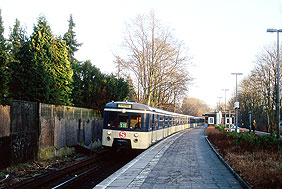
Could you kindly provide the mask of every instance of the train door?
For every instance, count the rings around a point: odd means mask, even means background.
[[[156,114],[152,114],[152,129],[151,134],[152,132],[151,137],[151,142],[155,142],[157,139],[157,133],[156,129],[157,125],[157,115]]]
[[[168,125],[168,118],[166,115],[164,118],[164,123],[162,131],[162,138],[164,138],[166,134],[166,132]]]
[[[164,121],[164,116],[162,115],[158,115],[158,120],[157,135],[157,140],[158,140],[162,139],[163,135]]]

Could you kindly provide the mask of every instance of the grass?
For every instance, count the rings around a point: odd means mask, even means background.
[[[253,188],[282,188],[282,151],[277,151],[275,136],[270,136],[262,137],[255,135],[245,133],[241,133],[237,134],[235,133],[227,134],[224,130],[213,127],[208,127],[206,131],[207,136],[210,141],[222,156],[229,165]]]

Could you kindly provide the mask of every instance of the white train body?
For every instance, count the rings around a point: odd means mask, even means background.
[[[104,112],[104,124],[102,138],[102,145],[104,146],[120,148],[143,149],[147,149],[151,145],[156,142],[174,133],[191,127],[195,127],[200,124],[204,121],[204,119],[186,115],[169,112],[159,109],[148,106],[142,104],[130,102],[113,102],[106,104]]]

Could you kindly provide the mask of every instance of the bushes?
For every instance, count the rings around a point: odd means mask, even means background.
[[[226,132],[215,129],[211,127],[208,127],[207,132],[208,138],[213,145],[231,167],[253,188],[282,188],[282,162],[281,164],[282,156],[282,150],[277,151],[277,145],[278,141],[275,135],[269,135],[259,136],[252,133],[237,133],[233,132],[226,134]],[[282,148],[282,141],[280,138],[279,143]]]
[[[214,127],[220,131],[225,131],[225,128],[229,128],[227,127],[226,127],[223,125],[217,125]]]
[[[230,137],[234,139],[234,143],[238,145],[245,145],[250,147],[251,148],[276,148],[278,143],[279,143],[280,147],[282,144],[282,140],[281,138],[278,142],[276,135],[275,134],[271,134],[260,136],[253,133],[242,133],[230,132],[232,133],[227,133],[227,136]]]

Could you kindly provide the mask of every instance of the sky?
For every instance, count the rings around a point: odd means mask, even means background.
[[[191,65],[185,71],[189,72],[195,80],[189,86],[188,96],[200,99],[214,108],[219,101],[223,102],[225,98],[223,89],[229,89],[226,94],[227,102],[233,95],[236,87],[236,78],[230,73],[244,73],[238,77],[238,84],[243,78],[248,76],[255,65],[256,57],[265,47],[276,42],[276,35],[266,32],[267,28],[282,28],[282,0],[276,0],[79,0],[50,0],[46,1],[36,0],[0,0],[0,7],[5,29],[5,36],[7,37],[17,18],[30,36],[39,16],[45,16],[54,34],[61,37],[68,29],[68,21],[71,13],[76,25],[75,30],[77,39],[82,45],[74,56],[81,61],[89,60],[104,73],[116,73],[113,54],[121,54],[121,45],[126,25],[139,14],[147,14],[153,10],[157,18],[161,21],[162,25],[169,27],[176,38],[183,41],[188,48],[188,56],[192,57]]]

